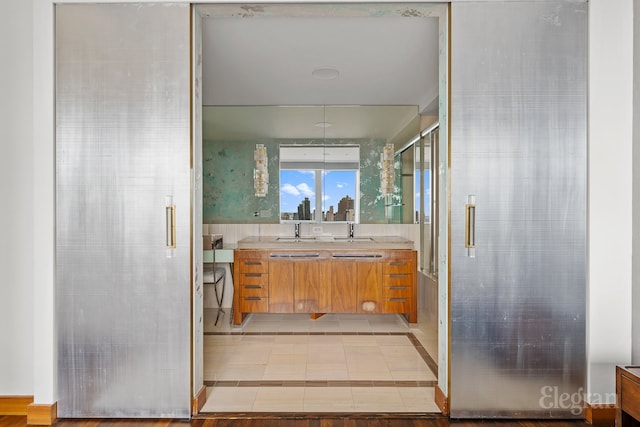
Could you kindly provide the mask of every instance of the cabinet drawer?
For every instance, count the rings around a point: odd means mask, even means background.
[[[408,285],[404,284],[398,284],[400,285],[384,286],[383,291],[383,296],[386,298],[411,298],[412,294],[412,287]]]
[[[413,263],[409,260],[391,260],[386,262],[385,262],[383,271],[385,275],[405,273],[412,273],[412,265]]]
[[[267,286],[269,282],[268,274],[262,273],[245,273],[241,275],[239,282],[241,286],[248,285],[262,285]]]
[[[241,312],[268,312],[268,298],[264,297],[256,296],[242,296],[240,303],[241,308],[240,309]]]
[[[396,273],[384,275],[383,279],[383,283],[385,287],[392,286],[411,286],[413,282],[412,274],[406,273]]]
[[[247,285],[243,284],[241,287],[241,297],[268,297],[269,295],[268,289],[268,285],[264,284],[259,284]]]
[[[385,297],[383,302],[384,306],[384,313],[409,313],[411,305],[411,298],[407,297],[395,297],[391,298]]]
[[[240,263],[240,271],[243,273],[268,273],[268,261],[264,260],[241,260]]]

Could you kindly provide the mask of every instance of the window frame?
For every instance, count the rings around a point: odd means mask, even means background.
[[[278,204],[279,212],[279,220],[282,224],[299,222],[312,223],[360,223],[360,146],[357,144],[335,145],[311,145],[289,144],[281,144],[279,147],[279,175],[280,191]],[[282,170],[298,171],[302,173],[312,171],[314,172],[314,180],[315,202],[313,206],[312,212],[316,212],[314,219],[307,220],[293,219],[282,219],[283,212],[282,207]],[[354,201],[354,208],[355,212],[353,221],[324,221],[324,193],[325,173],[335,171],[350,171],[355,173],[354,181],[355,193],[353,197]],[[313,151],[313,148],[322,148],[326,152],[326,148],[343,149],[351,150],[351,154],[345,151],[345,156],[352,156],[346,161],[320,161],[317,157],[306,160],[282,161],[282,148],[288,148],[299,149],[307,151]],[[357,162],[353,157],[354,149],[357,149]],[[337,207],[338,200],[333,205]]]

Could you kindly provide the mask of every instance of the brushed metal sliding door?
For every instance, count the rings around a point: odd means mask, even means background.
[[[188,5],[148,4],[65,4],[56,6],[56,307],[58,351],[58,417],[190,417],[191,386],[190,137],[190,10]],[[175,205],[175,241],[171,231],[172,215],[168,205]]]
[[[585,382],[586,221],[587,3],[573,0],[534,2],[458,2],[452,4],[451,67],[451,252],[450,264],[451,344],[450,404],[452,417],[581,417]]]

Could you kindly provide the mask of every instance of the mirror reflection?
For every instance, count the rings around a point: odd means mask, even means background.
[[[383,223],[416,223],[413,147],[412,142],[419,133],[421,122],[417,106],[209,106],[203,108],[203,197],[205,221],[219,223],[275,223],[291,221]],[[266,153],[264,161],[268,172],[268,182],[262,182],[264,189],[258,192],[254,185],[260,163],[256,156],[258,151]],[[385,191],[385,179],[383,168],[385,146],[392,155],[392,189]]]

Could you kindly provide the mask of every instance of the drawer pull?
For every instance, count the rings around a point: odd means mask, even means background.
[[[407,274],[390,274],[389,277],[394,278],[404,278],[408,276]]]
[[[247,301],[260,301],[263,299],[260,297],[245,297],[244,300]]]
[[[407,299],[405,298],[390,298],[389,301],[392,302],[406,302]]]
[[[391,266],[406,266],[407,264],[407,262],[396,261],[392,261],[388,264]]]
[[[245,285],[243,286],[247,289],[261,289],[264,287],[261,285]]]
[[[286,253],[280,254],[275,253],[268,255],[272,258],[317,258],[321,255],[318,253],[312,253],[292,254],[288,254]]]
[[[262,273],[245,273],[245,276],[248,277],[262,277]]]
[[[390,286],[389,289],[392,290],[404,290],[408,288],[407,286]]]
[[[262,265],[262,262],[258,261],[245,261],[245,265]]]

